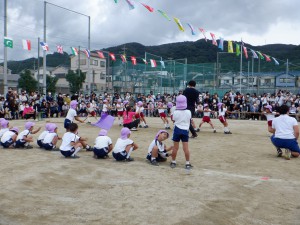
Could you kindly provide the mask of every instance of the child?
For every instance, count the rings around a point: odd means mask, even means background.
[[[152,165],[159,166],[159,163],[157,162],[163,162],[167,160],[167,158],[169,155],[167,152],[173,149],[173,146],[172,146],[168,148],[164,145],[163,141],[167,139],[169,136],[168,132],[164,130],[160,130],[156,135],[154,140],[153,140],[149,146],[148,151],[147,157],[145,157],[149,160]]]
[[[121,117],[123,116],[124,108],[124,106],[121,99],[118,99],[116,107],[117,111],[118,120],[119,124],[119,126],[122,126],[123,122],[122,120],[121,122]]]
[[[107,131],[103,129],[99,132],[97,139],[96,137],[94,148],[93,147],[94,154],[94,158],[97,159],[101,159],[99,158],[105,159],[109,157],[108,154],[108,153],[112,151],[113,147],[113,145],[110,137],[107,136]]]
[[[19,130],[17,127],[14,127],[12,128],[8,131],[5,132],[1,138],[1,145],[5,148],[13,148],[16,141]]]
[[[82,123],[83,123],[85,122],[81,120],[77,115],[76,109],[78,104],[79,103],[75,100],[72,100],[70,103],[70,109],[69,109],[66,117],[64,123],[64,127],[68,133],[69,129],[69,126],[72,122],[73,124],[74,119]]]
[[[96,114],[95,110],[94,105],[89,102],[88,102],[86,106],[87,115],[87,119],[89,124],[91,123],[89,119],[89,117],[93,117],[97,120],[98,120],[96,116]]]
[[[164,104],[160,102],[159,104],[158,102],[158,112],[160,116],[160,117],[162,120],[164,124],[165,128],[166,129],[170,129],[169,122],[167,118],[165,113],[165,109],[163,105]]]
[[[123,127],[126,127],[132,130],[133,131],[137,131],[137,127],[140,122],[140,119],[135,119],[135,114],[136,116],[135,112],[132,112],[131,110],[131,106],[128,105],[126,108],[126,111],[123,112]]]
[[[179,142],[182,141],[183,150],[185,155],[186,163],[185,168],[189,170],[193,167],[190,163],[190,155],[188,143],[189,137],[189,130],[190,122],[192,115],[191,116],[191,111],[186,109],[187,107],[187,98],[183,95],[179,95],[176,99],[176,109],[173,114],[174,125],[173,137],[172,139],[174,143],[174,145],[172,153],[172,161],[170,164],[171,169],[176,167],[176,157],[179,147]]]
[[[1,138],[5,132],[9,131],[8,125],[9,127],[9,121],[4,119],[3,118],[0,122],[1,127],[0,134],[0,140]]]
[[[175,113],[176,107],[173,103],[169,102],[168,105],[168,106],[170,109],[170,117],[173,122],[174,122],[173,117],[173,116],[174,111]]]
[[[53,123],[50,123],[48,126],[48,131],[49,131],[44,138],[43,142],[43,146],[45,150],[51,151],[59,151],[59,150],[56,146],[57,141],[60,139],[57,134],[57,125]]]
[[[146,122],[145,117],[143,113],[144,107],[143,108],[143,103],[144,102],[141,101],[137,102],[136,107],[136,114],[135,116],[137,119],[140,118],[141,125],[138,127],[142,128],[140,127],[148,128],[148,126]]]
[[[211,111],[208,106],[208,104],[204,104],[203,115],[204,115],[197,131],[200,131],[201,126],[205,123],[209,123],[211,127],[212,128],[214,133],[216,133],[216,130],[213,125],[210,118],[211,112]]]
[[[224,103],[218,103],[219,113],[219,121],[223,124],[224,128],[224,134],[232,134],[228,127],[228,124],[225,117],[227,110],[227,108]]]
[[[276,112],[272,112],[272,106],[270,105],[265,105],[264,107],[265,111],[263,112],[267,119],[268,129],[269,132],[271,132],[272,128],[272,120],[275,118]]]
[[[69,126],[69,131],[64,134],[62,138],[62,142],[60,148],[61,154],[67,158],[80,158],[80,157],[76,155],[81,149],[82,147],[86,146],[86,138],[79,137],[77,134],[78,132],[78,125],[75,123],[71,123]]]
[[[129,129],[127,127],[123,127],[121,130],[121,135],[118,139],[113,150],[112,156],[118,161],[134,161],[134,159],[130,157],[131,153],[138,148],[137,144],[134,143],[133,140],[129,139],[131,133]]]
[[[103,105],[102,114],[107,114],[108,116],[109,112],[109,111],[111,108],[109,104],[108,100],[104,99],[106,100],[103,100]]]
[[[49,132],[49,127],[50,123],[46,123],[45,128],[45,129],[39,136],[37,140],[37,143],[40,148],[41,148],[45,147],[43,145],[43,141],[45,137]]]
[[[18,134],[17,139],[15,145],[16,148],[24,148],[29,149],[34,148],[28,144],[31,142],[33,142],[33,137],[28,135],[33,134],[34,134],[40,131],[41,127],[35,130],[33,130],[35,123],[31,122],[26,122],[25,125],[25,130],[19,133],[19,136]]]

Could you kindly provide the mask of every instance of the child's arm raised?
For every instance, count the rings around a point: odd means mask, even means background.
[[[82,121],[78,116],[73,117],[76,118],[74,119],[80,122],[80,123],[84,123],[83,119]]]
[[[40,131],[41,127],[40,127],[35,130],[31,131],[31,134],[34,134]]]

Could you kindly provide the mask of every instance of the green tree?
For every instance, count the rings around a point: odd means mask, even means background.
[[[52,77],[52,76],[47,75],[46,79],[47,85],[47,92],[55,93],[56,91],[56,86],[58,79],[56,76]]]
[[[66,79],[69,83],[70,91],[71,93],[75,93],[79,91],[82,87],[82,85],[86,78],[86,73],[83,73],[80,69],[79,75],[77,69],[76,72],[69,70],[67,76],[66,74]]]
[[[32,76],[30,71],[29,70],[25,70],[25,72],[20,74],[20,78],[18,80],[18,87],[23,89],[27,91],[27,93],[38,90],[37,89],[38,81]]]

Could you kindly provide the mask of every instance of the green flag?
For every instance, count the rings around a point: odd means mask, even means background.
[[[241,54],[240,49],[240,45],[236,43],[236,56],[239,56]]]
[[[6,47],[13,48],[13,40],[11,38],[5,37],[4,38],[4,46]]]

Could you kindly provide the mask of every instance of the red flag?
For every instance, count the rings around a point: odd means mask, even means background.
[[[136,57],[132,56],[131,55],[131,60],[133,65],[136,65],[137,64],[136,59]]]
[[[141,3],[143,6],[151,12],[155,11],[154,10],[153,8],[145,4]]]
[[[104,59],[105,58],[103,52],[99,51],[97,51],[98,56],[102,59]]]
[[[265,54],[261,54],[265,57],[266,61],[271,62],[271,60],[269,56]]]
[[[121,54],[120,56],[122,60],[123,64],[124,63],[128,60],[126,60],[126,56]]]
[[[116,61],[115,55],[113,53],[109,53],[109,55],[113,61]]]
[[[206,42],[207,40],[205,33],[206,32],[203,28],[199,28],[200,31],[203,35],[205,39]]]
[[[244,45],[243,48],[246,59],[248,59],[248,56],[247,49]]]
[[[157,67],[156,61],[154,59],[150,59],[151,67]]]
[[[211,33],[210,34],[212,38],[212,44],[216,46],[218,46],[215,36],[215,34]]]
[[[55,46],[57,47],[57,52],[61,54],[63,54],[63,47],[60,45]]]
[[[30,51],[31,49],[31,41],[29,40],[22,40],[23,49]]]

